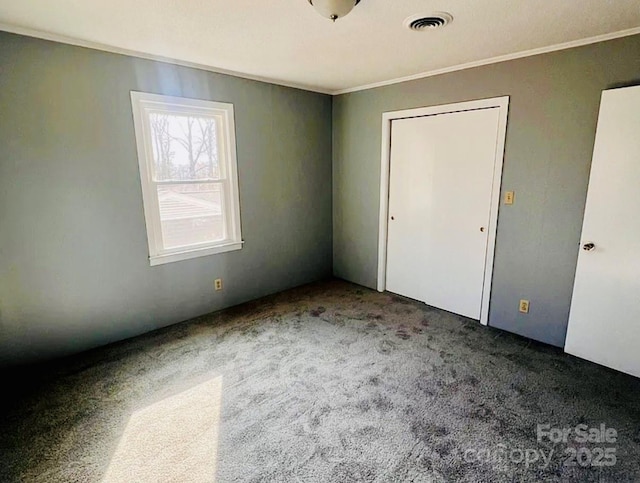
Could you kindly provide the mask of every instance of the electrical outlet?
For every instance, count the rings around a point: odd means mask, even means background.
[[[529,304],[530,304],[528,300],[520,300],[519,305],[519,311],[522,313],[528,313],[529,311]]]
[[[513,191],[509,191],[505,193],[504,202],[507,205],[511,205],[514,203],[515,199],[515,192]]]
[[[223,287],[222,279],[215,279],[214,282],[214,287],[216,291],[220,291],[224,288]]]

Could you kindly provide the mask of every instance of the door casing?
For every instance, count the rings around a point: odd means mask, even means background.
[[[386,291],[386,275],[389,193],[391,141],[391,124],[393,120],[492,108],[499,108],[498,132],[496,144],[490,215],[487,238],[487,254],[485,267],[481,309],[480,324],[488,325],[489,308],[494,260],[498,213],[501,193],[501,184],[509,100],[509,96],[492,98],[442,105],[387,112],[382,115],[381,175],[380,180],[380,198],[378,248],[378,267],[377,290],[381,292]]]

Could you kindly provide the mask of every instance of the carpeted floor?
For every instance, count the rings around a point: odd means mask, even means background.
[[[640,380],[567,356],[562,352],[390,294],[382,294],[340,281],[309,285],[80,355],[43,365],[3,373],[0,482],[142,481],[294,481],[307,482],[392,481],[436,482],[445,481],[640,481]],[[559,442],[536,438],[538,423],[558,431],[564,428],[614,428],[617,434],[606,441],[579,442],[575,431]]]

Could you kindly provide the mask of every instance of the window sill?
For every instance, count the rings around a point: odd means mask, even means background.
[[[241,249],[243,245],[244,241],[233,242],[217,246],[193,249],[189,249],[184,251],[169,253],[160,255],[150,256],[149,259],[150,265],[153,266],[179,261],[212,255],[232,251]]]

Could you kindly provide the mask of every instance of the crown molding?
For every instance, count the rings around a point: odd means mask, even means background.
[[[328,89],[285,81],[278,79],[260,76],[219,68],[212,66],[126,49],[38,30],[0,22],[0,30],[12,33],[81,47],[171,64],[261,82],[334,96],[376,88],[468,69],[552,52],[569,49],[614,39],[640,34],[640,27],[633,28],[529,50],[504,55],[438,69],[373,83],[342,89]]]
[[[334,90],[329,93],[332,95],[338,95],[356,92],[400,83],[424,78],[482,66],[538,55],[587,45],[633,35],[640,34],[640,27],[633,28],[596,36],[534,49],[519,52],[466,63],[444,68],[378,82],[345,89]]]
[[[100,43],[57,34],[0,22],[0,31],[4,31],[15,34],[86,48],[159,62],[197,69],[220,74],[287,87],[324,94],[331,95],[332,90],[290,82],[283,81],[278,79],[260,76],[229,70],[207,65],[157,55],[144,52],[126,49]]]

